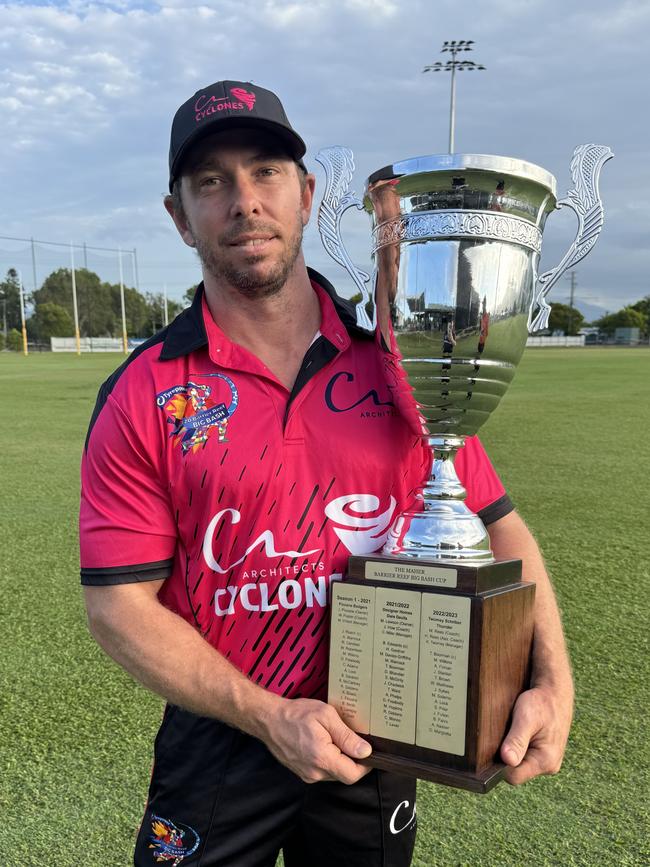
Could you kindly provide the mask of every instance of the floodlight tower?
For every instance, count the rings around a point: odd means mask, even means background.
[[[455,70],[464,71],[485,70],[485,66],[469,61],[462,61],[456,60],[456,55],[461,52],[472,50],[474,40],[444,41],[441,53],[449,52],[453,57],[444,64],[439,61],[425,67],[422,71],[427,72],[432,71],[437,72],[442,71],[451,72],[450,120],[449,139],[449,153],[454,153],[455,113]]]

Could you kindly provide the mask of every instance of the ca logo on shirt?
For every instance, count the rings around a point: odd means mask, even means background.
[[[330,412],[341,413],[357,410],[361,417],[379,417],[396,414],[394,403],[390,398],[381,400],[376,389],[372,388],[360,395],[353,373],[346,371],[339,371],[328,381],[324,394],[325,402]]]

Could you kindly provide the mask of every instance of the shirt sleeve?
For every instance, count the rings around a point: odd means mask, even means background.
[[[94,414],[82,461],[82,481],[80,517],[81,582],[87,585],[102,585],[128,583],[166,578],[171,574],[176,542],[176,527],[166,485],[156,461],[160,450],[146,447],[128,417],[110,393]]]
[[[455,467],[459,479],[467,491],[466,505],[482,519],[483,523],[487,525],[494,522],[514,510],[514,506],[507,494],[500,479],[478,437],[473,436],[467,438],[463,447],[458,452],[455,462]]]

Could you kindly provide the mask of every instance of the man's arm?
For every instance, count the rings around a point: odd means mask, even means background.
[[[164,581],[147,582],[84,588],[90,628],[95,639],[112,658],[145,686],[173,703],[200,715],[214,717],[263,741],[278,760],[307,782],[334,779],[353,784],[370,770],[354,761],[370,754],[371,746],[348,728],[333,708],[323,702],[307,699],[284,699],[253,683],[218,652],[191,625],[159,603],[157,593]]]
[[[509,766],[505,777],[510,784],[518,785],[540,774],[554,774],[560,769],[573,716],[573,681],[558,606],[541,554],[532,535],[519,515],[512,512],[488,526],[493,553],[497,559],[519,558],[523,564],[523,579],[536,583],[532,674],[530,689],[521,694],[515,705],[511,727],[501,747],[501,758]]]

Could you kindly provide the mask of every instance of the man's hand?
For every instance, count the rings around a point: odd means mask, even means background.
[[[504,777],[512,784],[518,785],[541,774],[554,774],[560,769],[573,714],[573,686],[570,666],[566,650],[560,616],[553,590],[537,545],[525,524],[514,511],[489,526],[493,555],[498,559],[521,558],[523,566],[523,580],[534,581],[536,585],[531,688],[520,695],[515,705],[511,727],[501,747],[501,759],[509,766]]]
[[[371,770],[354,760],[369,757],[372,747],[345,724],[334,708],[320,701],[305,699],[285,699],[253,683],[218,652],[187,622],[160,604],[157,594],[163,581],[149,581],[140,583],[85,588],[91,631],[106,652],[148,688],[166,697],[168,701],[199,715],[214,717],[263,741],[276,758],[305,781],[336,780],[352,785]],[[141,624],[147,622],[149,628],[143,632]]]
[[[266,733],[263,739],[271,753],[305,782],[310,783],[328,780],[337,780],[347,784],[355,783],[369,772],[370,768],[359,764],[354,760],[368,757],[372,750],[370,744],[361,738],[346,725],[333,707],[320,701],[307,699],[280,699],[273,712],[266,720]]]
[[[558,690],[542,686],[529,689],[520,695],[515,705],[511,727],[501,747],[501,758],[509,766],[505,773],[505,778],[511,785],[519,785],[541,774],[556,774],[560,769],[570,729],[572,716],[572,689]]]

